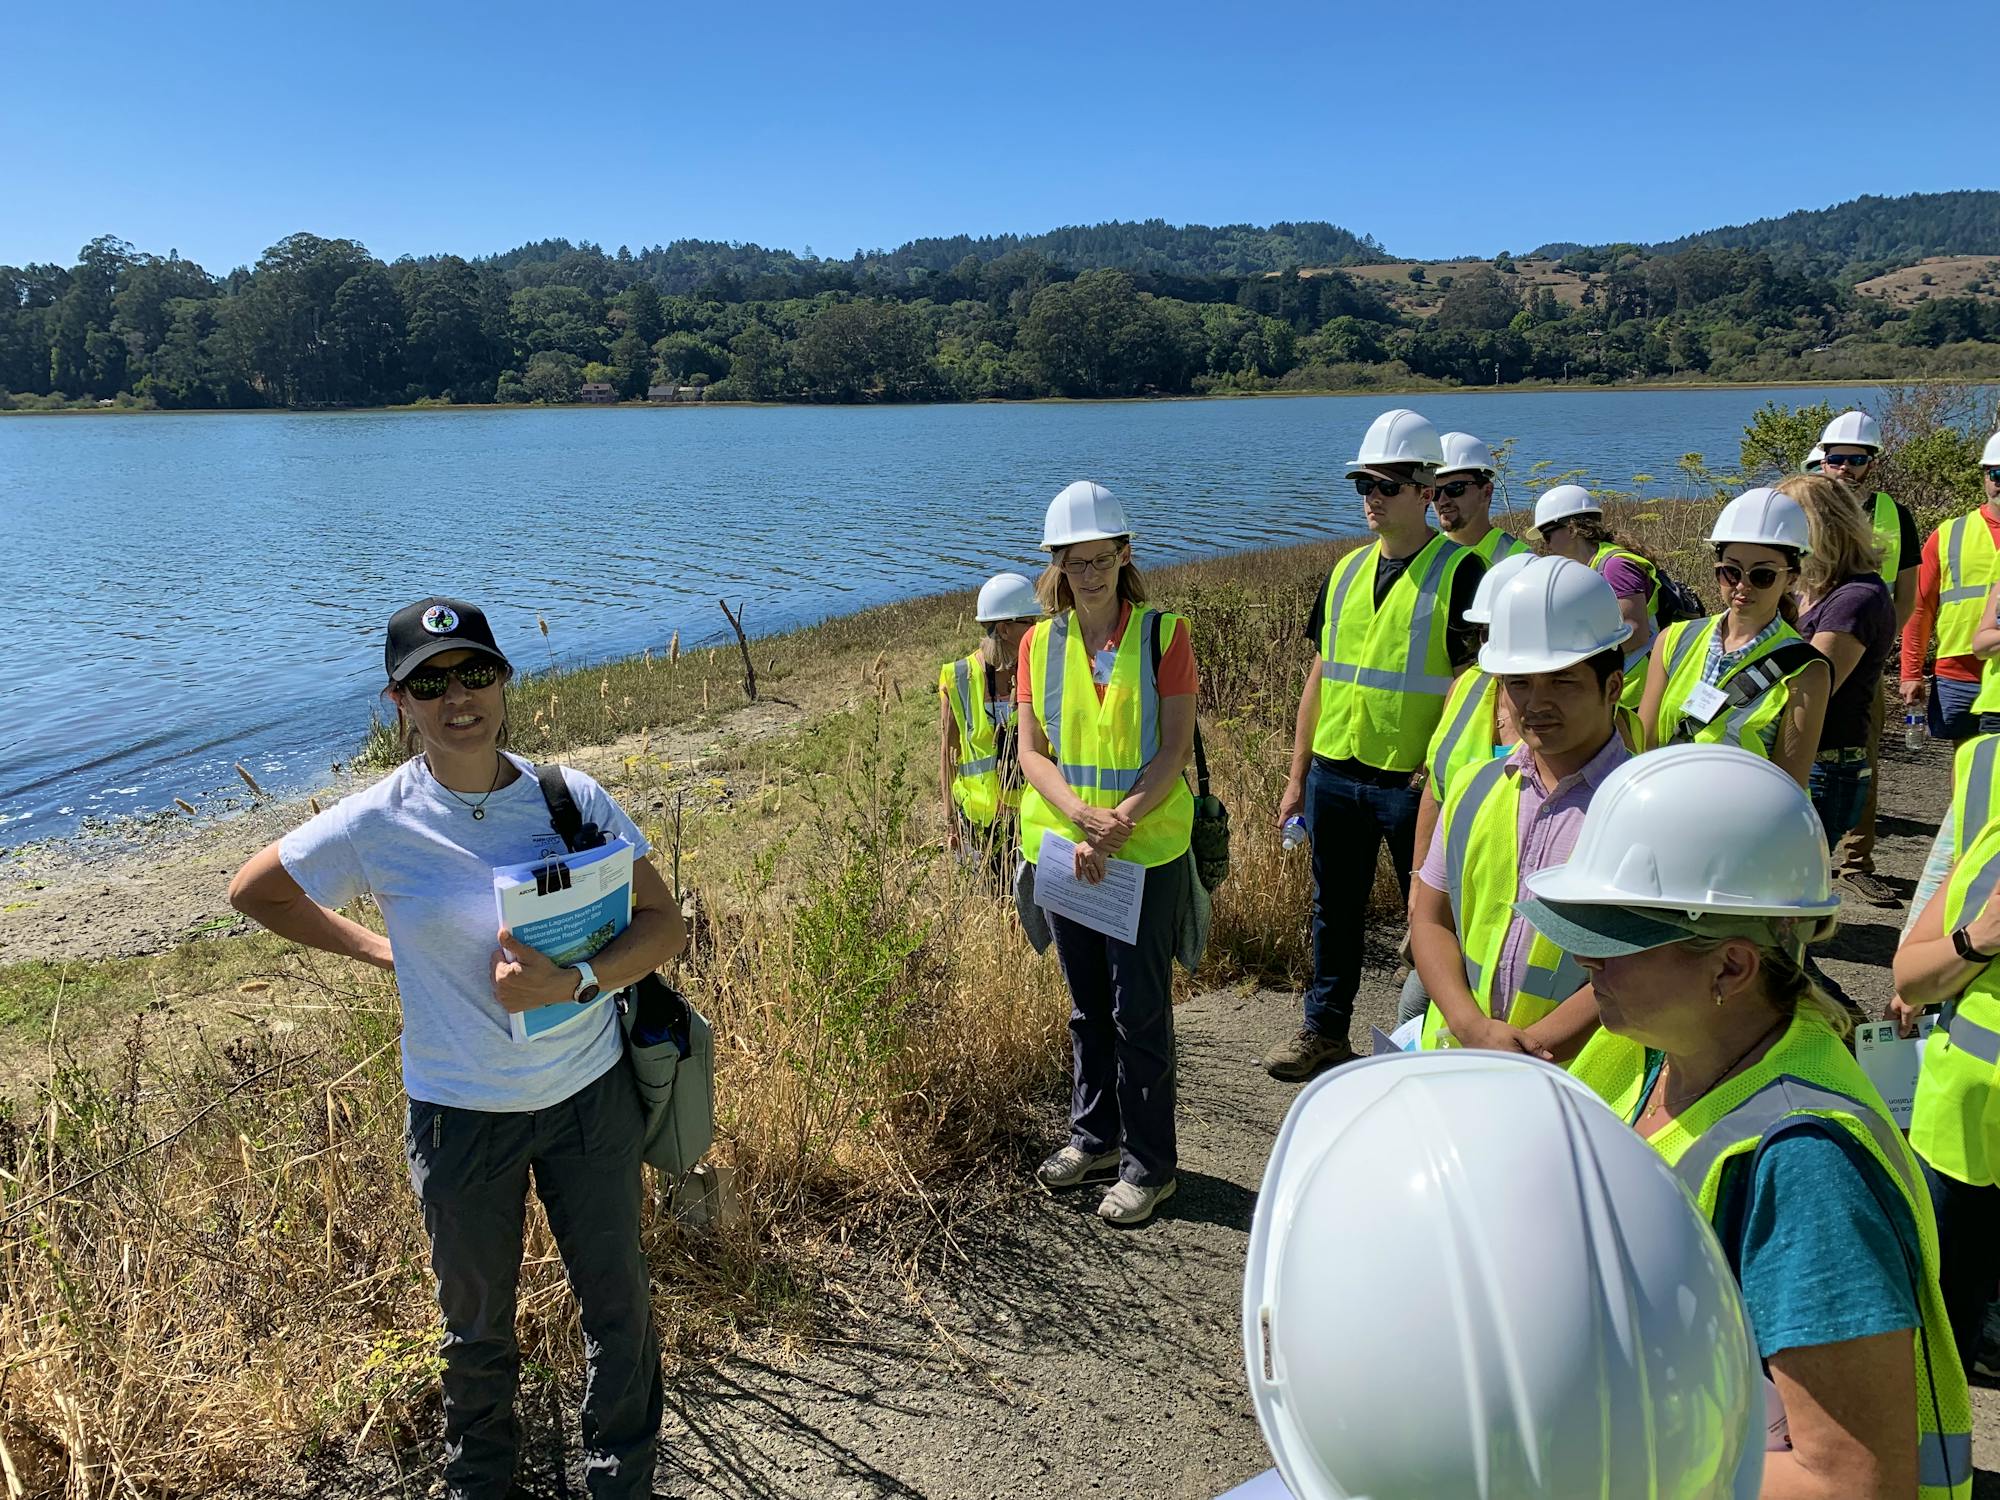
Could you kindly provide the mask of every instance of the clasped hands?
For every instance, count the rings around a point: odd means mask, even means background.
[[[1085,836],[1077,843],[1074,855],[1074,875],[1084,883],[1095,884],[1105,879],[1108,858],[1116,856],[1136,827],[1136,821],[1121,810],[1095,807],[1086,804],[1079,807],[1073,820]]]

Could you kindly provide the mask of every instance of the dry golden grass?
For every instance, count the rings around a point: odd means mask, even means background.
[[[2000,299],[2000,258],[1992,255],[1927,256],[1915,264],[1856,283],[1855,291],[1865,296],[1878,297],[1900,307],[1910,307],[1924,301],[1952,297],[1972,297],[1981,300]]]
[[[436,1322],[420,1222],[405,1180],[395,991],[376,973],[258,939],[249,961],[179,969],[171,1006],[157,999],[167,959],[96,968],[95,1018],[127,1006],[127,1043],[109,1060],[72,1047],[57,1023],[36,1102],[0,1119],[0,1462],[13,1492],[94,1498],[202,1492],[310,1455],[426,1438],[434,1409]],[[854,1269],[857,1240],[876,1262],[947,1246],[954,1203],[979,1168],[1041,1144],[1062,1090],[1067,1002],[1054,960],[1031,955],[1000,896],[944,853],[935,832],[935,667],[975,638],[962,597],[894,606],[756,645],[775,683],[846,684],[793,739],[738,747],[700,785],[638,754],[615,782],[663,851],[676,850],[697,914],[683,981],[719,1035],[717,1163],[735,1210],[696,1229],[655,1204],[645,1225],[665,1346],[679,1356],[713,1351],[748,1331],[802,1332]],[[1233,877],[1218,895],[1209,974],[1297,977],[1305,968],[1306,861],[1281,854],[1271,825],[1309,644],[1301,627],[1328,566],[1349,541],[1163,569],[1152,576],[1155,598],[1192,618],[1212,764],[1237,826]],[[732,663],[694,655],[556,676],[556,711],[526,733],[536,754],[565,744],[569,725],[607,736],[700,714],[700,692],[740,694]],[[550,1236],[535,1214],[521,1286],[521,1340],[529,1383],[566,1380],[580,1365],[580,1335]],[[1713,508],[1664,503],[1640,514],[1675,557]],[[40,1020],[53,1008],[37,984],[82,982],[73,965],[63,974],[0,973],[0,990]],[[188,1019],[189,1007],[220,1000],[242,1015],[248,1032],[215,1040]]]

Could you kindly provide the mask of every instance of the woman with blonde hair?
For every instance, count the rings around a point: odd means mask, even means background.
[[[1881,695],[1883,669],[1897,641],[1894,598],[1880,575],[1882,550],[1872,525],[1845,484],[1814,473],[1784,478],[1774,489],[1795,501],[1807,516],[1811,550],[1801,559],[1799,632],[1830,664],[1832,686],[1809,779],[1809,791],[1831,847],[1860,822],[1875,774],[1874,700]]]
[[[1081,882],[1097,884],[1113,858],[1141,866],[1140,912],[1130,941],[1050,910],[1045,912],[1072,1000],[1073,1083],[1069,1139],[1041,1164],[1036,1177],[1051,1192],[1109,1180],[1097,1214],[1115,1226],[1142,1224],[1175,1189],[1177,1156],[1171,974],[1189,880],[1194,800],[1183,773],[1194,743],[1196,668],[1185,620],[1147,607],[1122,507],[1103,486],[1080,480],[1060,492],[1047,509],[1042,546],[1052,557],[1036,587],[1047,614],[1023,639],[1017,675],[1020,764],[1026,783],[1020,814],[1023,858],[1046,880],[1051,837]]]

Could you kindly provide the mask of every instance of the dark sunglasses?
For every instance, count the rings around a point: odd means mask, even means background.
[[[1715,567],[1716,578],[1726,587],[1735,588],[1747,578],[1753,588],[1761,591],[1772,587],[1782,575],[1779,570],[1767,565],[1754,566],[1746,571],[1733,563],[1718,563]]]
[[[1423,488],[1412,481],[1382,480],[1367,476],[1354,479],[1355,488],[1358,495],[1363,498],[1378,494],[1385,499],[1394,499],[1406,489],[1416,490]]]
[[[1988,481],[2000,486],[2000,467],[1988,468],[1985,472],[1985,476]]]
[[[1436,488],[1438,494],[1444,497],[1454,499],[1460,498],[1469,490],[1479,485],[1480,481],[1472,480],[1458,480],[1439,484]]]
[[[502,678],[504,667],[488,659],[463,663],[447,668],[422,667],[407,675],[399,685],[411,697],[419,701],[434,701],[446,692],[450,680],[454,678],[468,691],[477,691],[490,687]]]
[[[1842,468],[1852,467],[1857,468],[1866,468],[1873,460],[1873,455],[1840,455],[1826,455],[1822,460],[1823,466]]]

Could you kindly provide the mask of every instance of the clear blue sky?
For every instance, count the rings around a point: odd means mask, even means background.
[[[0,106],[0,262],[64,261],[100,232],[227,270],[296,230],[357,238],[379,255],[492,252],[548,235],[637,246],[682,237],[734,239],[840,256],[932,233],[1024,231],[1124,217],[1210,223],[1326,218],[1409,256],[1491,253],[1556,240],[1651,240],[1871,193],[2000,186],[1994,156],[2000,4],[1798,3],[1189,5],[746,4],[731,0],[580,4],[173,3],[12,6]]]

